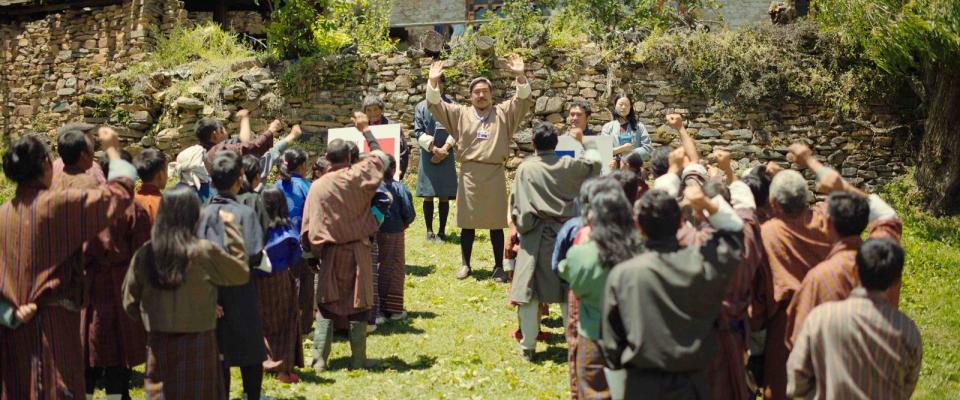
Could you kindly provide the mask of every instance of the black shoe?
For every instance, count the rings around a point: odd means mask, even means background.
[[[445,242],[447,239],[447,235],[446,237],[445,233],[442,232],[437,235],[437,240],[441,242]]]
[[[493,269],[492,278],[496,283],[505,283],[509,282],[509,278],[507,274],[502,267],[496,267]]]
[[[426,241],[429,242],[434,242],[436,241],[436,237],[434,233],[432,232],[427,232],[426,237]]]

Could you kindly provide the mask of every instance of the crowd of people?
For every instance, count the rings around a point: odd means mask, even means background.
[[[443,61],[430,66],[424,100],[416,106],[413,137],[420,153],[415,195],[421,198],[427,241],[445,242],[451,198],[456,200],[462,264],[455,277],[462,280],[473,274],[472,252],[477,230],[489,230],[495,262],[491,279],[509,285],[507,300],[517,307],[519,356],[534,362],[541,321],[551,304],[558,304],[565,326],[572,399],[751,399],[761,392],[764,398],[910,398],[920,372],[922,349],[918,327],[897,308],[905,255],[899,243],[903,227],[894,210],[877,195],[865,193],[819,161],[805,144],[791,144],[787,157],[799,171],[770,162],[737,173],[730,153],[720,149],[703,159],[680,114],[667,114],[665,124],[677,132],[681,146],[654,149],[627,96],[615,98],[613,119],[598,132],[590,132],[591,105],[580,100],[569,106],[565,133],[546,121],[533,124],[534,154],[521,162],[508,194],[505,166],[512,138],[535,104],[522,59],[514,54],[506,62],[516,79],[516,94],[495,105],[493,82],[483,77],[469,81],[469,104],[457,104],[444,94]],[[91,398],[100,384],[110,399],[130,398],[131,368],[145,363],[144,386],[147,398],[226,398],[233,366],[239,368],[245,399],[259,399],[265,373],[286,384],[299,382],[295,367],[326,371],[335,330],[345,331],[351,348],[350,369],[370,369],[378,363],[366,356],[366,338],[377,326],[407,317],[404,300],[406,230],[417,218],[412,194],[403,182],[409,151],[405,144],[396,158],[384,152],[368,126],[388,123],[381,100],[368,96],[351,119],[371,150],[364,154],[353,141],[332,140],[315,163],[295,143],[302,133],[296,124],[280,139],[285,125],[277,119],[260,135],[253,135],[247,110],[238,110],[239,136],[232,139],[222,121],[206,118],[196,123],[197,144],[183,150],[170,162],[160,150],[146,149],[132,158],[121,149],[117,133],[109,127],[70,124],[58,131],[55,160],[44,143],[28,135],[13,142],[3,156],[3,174],[17,185],[14,197],[0,207],[0,399]],[[617,150],[606,166],[591,136],[612,135]],[[583,152],[571,158],[555,151],[564,134],[583,144]],[[813,205],[802,170],[811,171],[825,200]],[[303,344],[307,334],[314,340],[309,366]],[[105,157],[97,161],[97,141]]]

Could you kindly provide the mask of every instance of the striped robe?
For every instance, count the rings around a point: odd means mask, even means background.
[[[307,243],[312,253],[318,256],[321,261],[317,279],[317,304],[340,317],[369,311],[373,305],[372,267],[370,238],[378,229],[378,224],[370,208],[371,201],[382,181],[383,165],[379,157],[369,157],[351,166],[339,165],[312,183],[304,207],[302,226],[302,242]]]
[[[88,300],[81,312],[80,334],[88,367],[132,367],[145,362],[146,333],[141,323],[128,317],[123,310],[121,289],[130,261],[137,249],[150,239],[151,220],[145,209],[134,201],[127,207],[121,219],[99,235],[97,239],[86,244],[83,251],[85,281],[88,286]],[[93,177],[71,166],[66,166],[61,174],[55,176],[52,186],[52,190],[77,189],[94,189],[99,185]]]
[[[30,321],[13,330],[0,327],[0,399],[57,399],[71,396],[82,397],[85,389],[81,340],[79,306],[83,301],[82,271],[74,260],[83,243],[94,238],[112,223],[119,220],[132,202],[133,181],[121,178],[97,189],[50,191],[38,184],[19,184],[14,198],[0,207],[0,290],[3,298],[17,306],[32,303],[40,305],[37,315]]]
[[[808,272],[786,310],[788,319],[786,340],[788,348],[792,348],[794,341],[808,314],[817,306],[824,303],[846,299],[854,289],[860,285],[855,259],[858,250],[863,241],[858,235],[841,239],[835,244],[827,258]],[[902,224],[897,217],[888,220],[880,221],[871,231],[871,237],[891,237],[898,241],[902,230]],[[900,284],[890,286],[887,292],[887,300],[892,307],[897,308],[900,294]]]

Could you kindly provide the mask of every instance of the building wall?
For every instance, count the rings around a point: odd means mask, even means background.
[[[721,0],[718,2],[722,5],[720,12],[726,25],[731,28],[753,23],[770,23],[770,19],[768,13],[770,0]]]
[[[423,22],[444,21],[461,20],[465,19],[466,11],[466,4],[465,0],[394,0],[393,5],[393,10],[391,18],[391,24],[402,24]],[[418,27],[407,28],[408,33],[412,43],[414,43],[421,33],[432,30],[432,26]]]

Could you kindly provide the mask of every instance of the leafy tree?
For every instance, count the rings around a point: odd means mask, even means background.
[[[917,184],[923,190],[927,209],[938,214],[960,214],[960,0],[817,0],[813,5],[816,20],[824,31],[837,32],[845,43],[861,51],[883,71],[891,76],[909,80],[922,103],[922,111],[926,118],[915,177]]]

